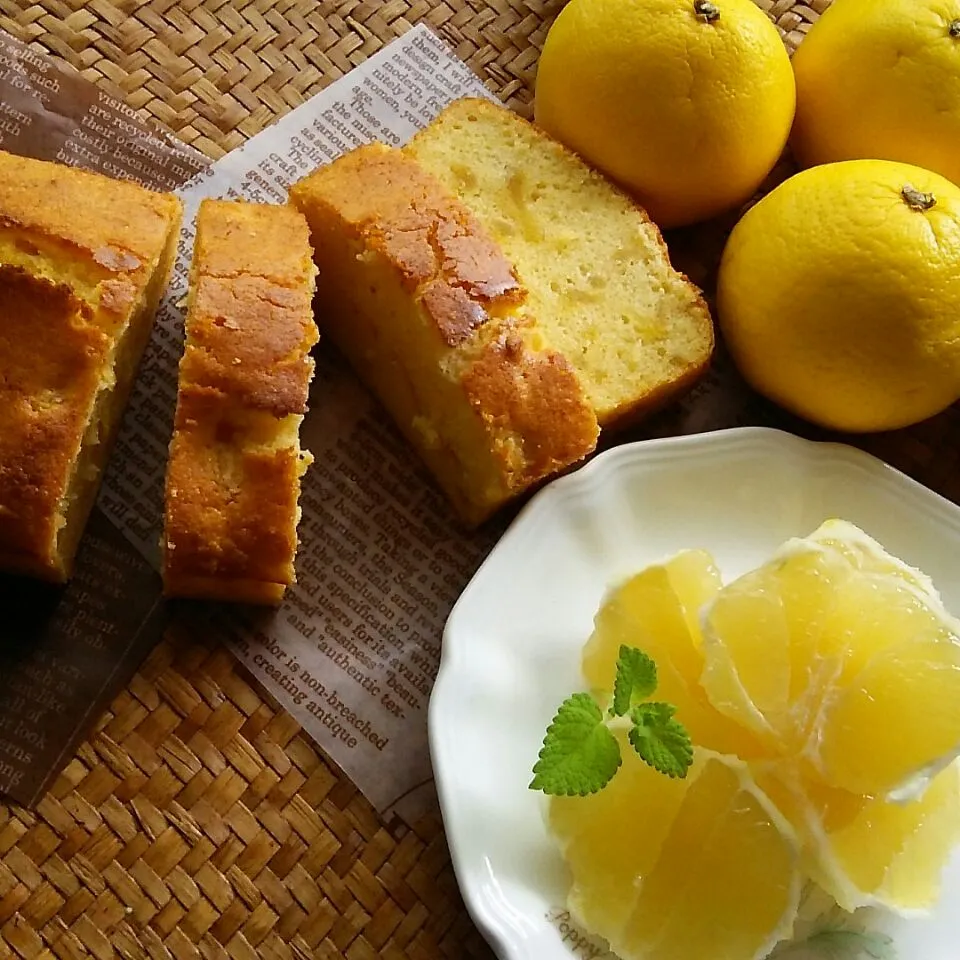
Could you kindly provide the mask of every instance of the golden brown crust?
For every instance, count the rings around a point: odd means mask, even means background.
[[[449,347],[464,343],[493,315],[501,314],[523,302],[526,294],[514,271],[497,246],[464,207],[446,194],[438,182],[400,152],[377,143],[359,148],[297,183],[290,191],[292,201],[303,210],[327,197],[346,227],[395,266],[410,293],[420,292],[424,307]]]
[[[469,341],[473,333],[481,328],[490,318],[487,308],[469,295],[464,288],[450,284],[443,277],[427,281],[418,292],[420,302],[426,313],[436,325],[446,345],[456,347]]]
[[[226,580],[219,576],[204,577],[187,575],[178,580],[177,596],[184,599],[212,599],[224,602],[278,606],[282,601],[286,591],[286,585],[257,580],[242,579]]]
[[[598,434],[596,418],[583,399],[576,373],[565,358],[552,351],[531,352],[516,333],[506,332],[484,347],[479,357],[464,373],[462,382],[469,399],[488,426],[491,436],[511,439],[507,444],[501,438],[499,451],[507,469],[507,487],[512,492],[517,492],[579,460],[595,448]]]
[[[203,228],[197,231],[195,254],[205,276],[228,278],[248,276],[269,279],[273,284],[300,291],[311,283],[314,275],[312,260],[302,258],[303,243],[308,243],[308,232],[302,217],[293,208],[222,200],[205,200],[197,217]]]
[[[19,268],[0,265],[0,436],[0,544],[5,553],[36,557],[41,564],[57,567],[58,506],[65,495],[87,421],[99,387],[102,367],[111,345],[108,337],[92,322],[89,307],[77,299],[67,287],[39,279]],[[38,349],[37,331],[43,331],[43,350]]]
[[[473,526],[535,483],[592,452],[600,429],[572,368],[555,350],[536,348],[536,323],[522,311],[526,292],[498,246],[465,207],[405,153],[377,144],[361,147],[295,185],[290,197],[311,222],[321,275],[318,298],[331,336],[374,387],[381,372],[369,366],[390,362],[398,369],[388,377],[409,382],[409,389],[395,388],[395,396],[414,397],[434,389],[419,381],[425,363],[435,364],[440,377],[458,378],[459,398],[476,417],[470,440],[443,434],[442,413],[423,409],[394,412],[402,429],[421,451],[466,522]],[[354,308],[376,312],[376,307],[357,308],[351,291],[341,289],[336,267],[324,269],[325,247],[345,244],[358,248],[357,260],[385,264],[411,305],[411,323],[418,307],[435,340],[412,360],[417,371],[406,369],[400,357],[374,343],[370,318],[351,316]],[[496,476],[487,483],[472,475],[460,456],[477,463],[485,459]],[[356,342],[355,330],[363,328],[368,343]],[[404,330],[387,334],[404,341]],[[464,448],[474,442],[484,450]],[[364,281],[351,277],[346,286]],[[387,299],[398,294],[384,290]]]
[[[135,274],[145,270],[149,273],[165,244],[173,217],[179,217],[180,203],[173,195],[153,193],[132,183],[116,180],[91,172],[21,157],[0,151],[0,231],[15,230],[22,234],[26,243],[46,240],[63,249],[72,258],[88,259],[110,274]]]
[[[227,591],[232,591],[231,581],[242,580],[285,585],[293,579],[291,566],[297,545],[295,524],[299,486],[299,451],[293,446],[272,447],[269,442],[276,425],[250,414],[229,395],[213,388],[181,384],[167,476],[167,513],[164,577],[169,593],[184,596],[183,583],[192,579],[205,579]],[[220,598],[211,591],[205,596]]]
[[[189,328],[190,345],[183,358],[182,375],[186,382],[215,387],[245,406],[270,411],[278,417],[305,412],[312,367],[307,355],[317,337],[313,320],[310,288],[305,285],[299,291],[279,285],[267,277],[242,274],[232,278],[224,278],[203,273],[195,277]]]
[[[244,406],[271,411],[278,417],[305,412],[313,365],[309,352],[319,336],[312,315],[312,295],[315,270],[310,253],[308,228],[303,217],[293,208],[214,200],[204,200],[199,210],[185,353],[180,372],[184,383],[214,387]]]
[[[695,306],[699,312],[700,326],[699,334],[703,344],[702,355],[699,361],[689,368],[678,372],[676,380],[661,384],[653,392],[639,394],[601,415],[600,424],[604,431],[618,431],[632,426],[691,388],[709,368],[715,345],[715,334],[709,308],[698,287],[684,274],[679,273],[677,278],[688,285]],[[491,121],[501,125],[513,125],[516,140],[532,134],[538,143],[538,148],[562,157],[565,163],[581,169],[583,178],[601,176],[578,154],[543,131],[539,127],[502,105],[483,98],[465,97],[453,101],[436,117],[431,126],[418,132],[404,151],[416,160],[416,145],[421,138],[430,138],[434,129],[472,115],[486,115]],[[614,182],[604,180],[607,188],[631,208],[644,228],[661,250],[666,261],[671,262],[670,252],[659,227],[635,197]]]
[[[153,308],[167,279],[172,238],[179,224],[181,205],[177,198],[63,166],[0,153],[0,377],[0,568],[60,581],[69,577],[74,552],[89,511],[152,320]]]
[[[210,200],[203,202],[198,213],[184,356],[181,362],[178,402],[167,476],[163,574],[166,594],[252,602],[277,603],[294,577],[299,480],[303,465],[296,430],[306,407],[314,363],[308,354],[319,336],[312,315],[313,267],[306,221],[293,208]]]

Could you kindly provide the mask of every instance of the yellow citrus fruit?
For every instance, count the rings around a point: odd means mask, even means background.
[[[537,124],[634,194],[660,226],[671,227],[706,219],[748,200],[774,166],[788,137],[795,109],[795,84],[788,56],[775,27],[751,0],[571,0],[558,16],[547,37],[538,69],[535,108]]]
[[[797,113],[792,145],[799,159],[806,165],[853,159],[889,159],[926,167],[960,184],[960,0],[834,0],[799,46],[793,61],[797,86]]]
[[[719,572],[710,554],[702,550],[682,551],[664,564],[650,566],[621,584],[605,599],[595,619],[594,630],[584,649],[583,672],[589,686],[596,692],[612,691],[620,645],[639,647],[657,664],[657,699],[669,702],[677,708],[677,718],[686,727],[695,743],[712,750],[748,758],[765,754],[760,741],[750,732],[720,713],[710,704],[699,681],[703,666],[699,613],[719,592],[721,585]]]
[[[897,803],[858,795],[827,786],[801,774],[795,765],[773,764],[754,768],[757,782],[795,829],[803,844],[802,869],[847,912],[866,906],[881,906],[906,915],[928,911],[939,899],[942,870],[955,844],[960,840],[960,768],[955,762],[938,775],[921,798],[909,803]]]
[[[756,785],[744,763],[699,749],[686,780],[670,780],[647,767],[624,741],[624,767],[602,792],[583,798],[551,798],[549,822],[574,877],[569,906],[579,923],[609,941],[612,949],[625,960],[682,960],[710,956],[759,960],[791,932],[797,913],[801,881],[798,867],[800,848],[796,833]]]
[[[721,329],[738,368],[755,389],[795,414],[829,428],[863,433],[904,427],[938,413],[960,397],[960,189],[942,177],[916,167],[888,161],[859,160],[813,167],[790,178],[753,206],[734,228],[723,253],[718,278],[717,309]]]
[[[946,616],[932,610],[911,618],[920,629],[920,635],[904,632],[899,641],[875,654],[847,684],[832,691],[819,719],[814,756],[825,782],[857,793],[910,799],[922,793],[930,779],[960,752],[960,624],[946,622]],[[890,613],[902,616],[902,609]]]
[[[839,558],[812,545],[786,547],[771,562],[736,579],[721,591],[705,617],[705,666],[700,679],[711,703],[720,711],[770,745],[775,752],[790,755],[800,751],[809,737],[825,690],[839,672],[842,636],[823,629],[824,621],[835,617],[836,592],[848,584],[849,568]]]
[[[782,755],[801,753],[819,725],[827,694],[850,682],[875,654],[907,637],[946,637],[944,611],[928,577],[888,554],[877,542],[850,523],[830,520],[808,537],[788,540],[768,563],[741,576],[721,590],[706,613],[706,656],[701,682],[712,704]]]
[[[653,865],[693,776],[692,772],[683,780],[671,779],[658,773],[642,761],[629,743],[625,731],[617,732],[623,762],[616,775],[603,790],[585,797],[550,797],[548,823],[572,874],[573,883],[567,901],[569,909],[585,927],[609,939],[622,929],[634,906],[636,879],[647,875]],[[644,829],[638,829],[641,815]]]
[[[960,624],[946,612],[929,576],[899,560],[855,525],[831,519],[807,537],[788,539],[769,561],[724,586],[708,552],[689,549],[622,582],[604,598],[582,661],[587,683],[597,692],[611,690],[620,645],[638,646],[657,662],[657,698],[673,703],[695,744],[694,761],[685,780],[660,775],[638,758],[622,726],[614,723],[623,765],[604,790],[586,797],[550,797],[547,821],[573,877],[567,906],[585,928],[605,938],[624,960],[684,960],[705,956],[758,960],[794,930],[801,884],[824,892],[846,911],[873,904],[909,914],[928,910],[938,901],[942,868],[960,836]]]
[[[716,709],[750,729],[783,756],[802,758],[810,774],[828,785],[856,794],[907,800],[920,795],[931,779],[960,753],[960,623],[950,616],[927,583],[854,526],[832,521],[808,538],[788,541],[769,562],[722,588],[705,615],[703,687]],[[852,547],[838,549],[846,540]]]

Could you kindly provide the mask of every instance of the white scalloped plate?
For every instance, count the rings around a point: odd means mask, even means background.
[[[541,797],[527,788],[545,728],[562,699],[582,686],[578,660],[601,598],[611,584],[684,548],[704,547],[714,554],[726,581],[765,560],[787,537],[811,533],[823,520],[837,516],[857,524],[894,553],[932,576],[951,612],[960,612],[960,509],[873,457],[845,445],[813,443],[779,431],[750,428],[624,445],[602,454],[578,472],[550,484],[529,502],[465,590],[447,622],[440,670],[428,710],[431,752],[452,859],[465,902],[476,923],[502,960],[554,960],[609,956],[600,945],[573,928],[563,910],[567,881],[565,869],[544,828]],[[884,916],[831,914],[813,921],[812,931],[843,924],[874,936],[838,954],[826,935],[775,955],[793,960],[957,960],[960,940],[960,855],[948,867],[940,906],[931,918],[905,921]]]

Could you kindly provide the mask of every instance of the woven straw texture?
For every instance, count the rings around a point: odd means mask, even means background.
[[[415,829],[381,822],[370,806],[301,733],[296,723],[246,680],[226,651],[207,649],[171,632],[120,696],[33,814],[0,806],[0,956],[38,960],[124,957],[157,960],[287,958],[490,958],[459,899],[439,818],[429,818]],[[418,22],[425,22],[446,39],[501,98],[522,113],[529,114],[537,54],[561,0],[74,0],[0,0],[0,27],[62,60],[211,157],[218,157],[299,104]],[[757,0],[794,47],[829,1]]]

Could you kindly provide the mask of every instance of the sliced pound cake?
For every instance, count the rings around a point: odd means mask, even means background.
[[[181,203],[176,197],[66,166],[0,153],[0,569],[58,582],[67,581],[144,350],[152,330],[155,310],[171,273],[181,217]]]
[[[714,345],[710,314],[698,290],[672,267],[659,230],[629,197],[585,164],[577,156],[504,107],[483,99],[457,100],[403,149],[459,198],[494,239],[528,291],[528,304],[547,341],[571,362],[602,428],[618,425],[647,412],[688,387],[707,366]]]
[[[290,200],[307,216],[318,267],[317,300],[319,323],[382,403],[427,464],[465,522],[478,524],[503,504],[545,478],[583,458],[595,448],[599,426],[571,363],[544,341],[537,319],[526,307],[527,294],[509,262],[476,219],[430,175],[401,151],[376,144],[359,148],[294,185]]]
[[[309,352],[319,338],[311,309],[315,272],[305,220],[291,207],[205,199],[199,208],[186,321],[186,345],[180,365],[177,409],[167,474],[163,558],[164,591],[171,596],[277,605],[294,578],[300,480],[311,459],[299,446],[299,429],[306,407],[314,365]]]

